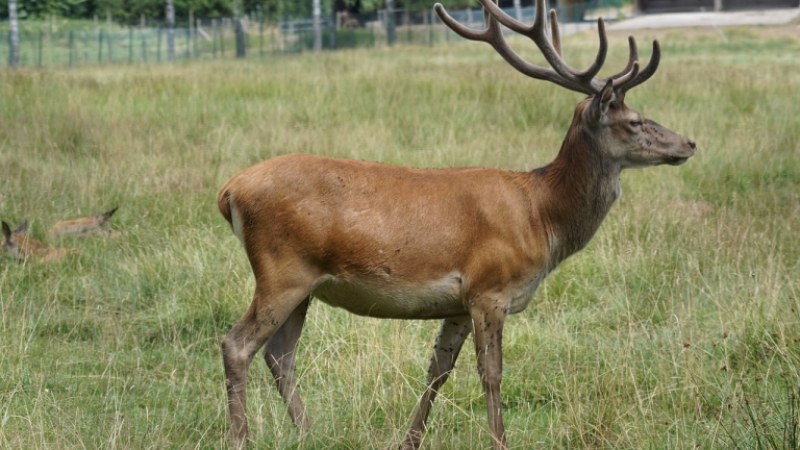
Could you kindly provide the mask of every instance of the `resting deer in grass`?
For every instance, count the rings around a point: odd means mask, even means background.
[[[396,319],[437,319],[442,322],[427,375],[428,382],[400,448],[418,449],[432,403],[451,371],[464,341],[472,333],[477,355],[477,365],[485,395],[494,449],[508,448],[501,412],[502,334],[507,316],[525,310],[539,284],[561,261],[586,246],[620,193],[620,173],[624,168],[683,163],[695,153],[695,143],[627,108],[623,100],[627,91],[652,77],[660,61],[660,48],[655,41],[649,63],[641,70],[635,41],[631,37],[627,68],[605,79],[596,78],[606,56],[607,40],[602,19],[598,21],[600,47],[594,62],[583,72],[569,67],[562,58],[557,16],[550,12],[552,38],[547,37],[544,0],[536,0],[536,18],[532,27],[512,19],[489,0],[481,0],[485,10],[486,29],[474,31],[453,20],[439,3],[434,8],[444,22],[465,39],[487,42],[519,72],[588,95],[577,105],[570,128],[554,161],[529,173],[480,168],[425,170],[307,155],[280,156],[244,170],[227,182],[218,193],[219,209],[245,247],[257,284],[250,308],[223,340],[222,348],[233,443],[240,446],[247,442],[246,376],[250,362],[261,347],[294,424],[305,431],[309,422],[297,391],[294,369],[296,347],[311,298],[365,316]],[[551,67],[534,66],[512,51],[504,39],[500,24],[534,40]]]
[[[76,236],[83,237],[101,235],[115,237],[118,233],[111,229],[109,220],[118,208],[116,207],[101,214],[68,220],[63,220],[58,222],[52,226],[48,233],[49,237],[70,236]]]
[[[10,225],[2,220],[2,229],[4,237],[3,246],[4,250],[19,261],[25,261],[31,259],[44,262],[49,262],[58,261],[75,251],[71,249],[50,247],[43,243],[32,238],[27,235],[28,225],[28,221],[24,219],[17,228],[12,231]]]

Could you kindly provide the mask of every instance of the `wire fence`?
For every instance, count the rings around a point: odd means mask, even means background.
[[[312,19],[278,21],[263,17],[194,20],[189,27],[171,28],[162,25],[140,26],[125,28],[107,23],[76,29],[41,22],[36,26],[22,26],[19,32],[19,67],[59,67],[101,64],[135,64],[171,61],[264,56],[322,50],[375,47],[406,44],[429,45],[460,39],[445,26],[432,11],[412,12],[408,11],[380,12],[359,16],[343,13],[320,19],[318,35]],[[561,22],[581,24],[600,11],[614,18],[619,11],[621,0],[594,0],[587,3],[558,8]],[[481,9],[466,9],[449,12],[456,20],[476,28],[483,27],[483,13]],[[510,9],[506,12],[525,22],[533,22],[534,8],[529,6],[518,10]],[[10,45],[0,47],[0,61],[9,61]],[[0,24],[0,30],[8,31],[8,22]]]

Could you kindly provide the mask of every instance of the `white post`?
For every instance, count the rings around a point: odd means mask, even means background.
[[[316,52],[320,52],[322,49],[322,41],[321,18],[321,0],[313,0],[313,18],[314,46],[313,50]]]

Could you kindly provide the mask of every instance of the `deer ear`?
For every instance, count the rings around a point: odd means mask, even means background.
[[[10,238],[12,233],[9,224],[4,221],[2,221],[2,228],[3,234],[6,240]]]
[[[119,207],[116,207],[102,214],[100,218],[102,222],[104,222],[111,218],[111,216],[115,213],[118,208]]]
[[[20,224],[15,231],[16,233],[23,234],[27,232],[28,228],[28,220],[24,219]]]
[[[610,78],[602,90],[593,97],[589,112],[589,119],[592,125],[598,125],[604,123],[609,109],[614,102],[618,100],[618,97],[613,88],[613,82]]]

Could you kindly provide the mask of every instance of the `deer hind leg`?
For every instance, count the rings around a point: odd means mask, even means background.
[[[436,341],[427,376],[427,387],[421,397],[411,424],[400,448],[406,450],[417,449],[420,444],[426,421],[439,388],[445,383],[451,372],[464,342],[471,331],[472,323],[469,316],[444,319]]]
[[[269,339],[265,347],[264,358],[276,382],[278,390],[286,405],[291,419],[296,427],[303,431],[307,431],[309,427],[305,409],[296,388],[297,383],[295,375],[295,359],[297,344],[301,334],[310,300],[310,296],[298,306],[275,333]]]
[[[500,386],[502,374],[502,334],[506,313],[505,308],[492,301],[490,305],[473,305],[470,311],[472,317],[478,369],[485,395],[490,429],[493,440],[493,449],[498,450],[504,450],[508,449],[502,417],[500,390]]]
[[[235,447],[244,447],[248,431],[246,415],[246,383],[247,371],[253,358],[258,351],[304,300],[308,298],[310,282],[306,285],[295,284],[294,286],[280,289],[266,289],[262,280],[257,279],[256,292],[252,303],[242,318],[225,337],[222,344],[228,402],[231,424],[230,437]]]

